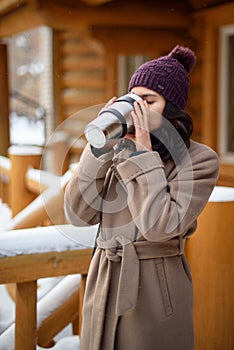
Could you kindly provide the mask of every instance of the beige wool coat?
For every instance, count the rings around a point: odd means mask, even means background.
[[[80,350],[194,350],[193,321],[193,289],[189,266],[184,255],[184,243],[187,237],[195,231],[197,218],[206,204],[218,177],[218,159],[216,153],[207,146],[191,141],[190,148],[180,161],[167,161],[163,163],[158,153],[154,151],[134,153],[128,141],[124,140],[121,147],[96,157],[92,152],[89,143],[85,148],[74,176],[67,186],[65,194],[65,209],[67,217],[73,225],[81,226],[98,224],[101,220],[101,229],[97,242],[97,248],[89,269],[83,311],[83,319]]]

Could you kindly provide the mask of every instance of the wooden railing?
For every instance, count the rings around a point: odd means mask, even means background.
[[[11,168],[11,163],[10,159],[6,157],[0,156],[0,197],[4,203],[9,203],[9,187]]]
[[[37,323],[37,280],[46,277],[64,276],[72,274],[82,274],[82,279],[80,287],[76,295],[71,296],[76,302],[69,303],[73,306],[78,304],[77,297],[79,297],[79,309],[70,311],[73,316],[77,313],[79,316],[79,330],[81,325],[81,311],[86,278],[92,254],[92,247],[96,231],[96,227],[82,228],[76,228],[70,225],[60,225],[30,229],[9,231],[0,234],[0,284],[16,283],[16,292],[15,296],[16,306],[15,331],[15,345],[5,345],[4,332],[0,337],[0,348],[9,350],[13,349],[18,350],[35,350],[38,340],[40,344],[49,342],[49,336],[53,336],[59,329],[58,323],[51,322],[53,328],[43,334],[43,323],[38,330]],[[54,320],[62,320],[67,318],[69,323],[72,317],[67,317],[62,307],[59,315],[59,309]],[[68,235],[72,235],[70,240]],[[13,325],[11,330],[14,331]]]
[[[18,171],[14,171],[12,168],[12,161],[5,157],[0,157],[0,196],[3,202],[7,203],[12,211],[13,218],[9,224],[9,229],[14,229],[29,228],[44,225],[61,224],[66,223],[63,207],[63,200],[64,190],[67,183],[71,178],[73,174],[73,168],[77,166],[77,163],[72,164],[62,177],[46,171],[34,168],[30,164],[32,163],[31,156],[27,157],[25,156],[23,161],[24,165],[24,169],[22,169],[22,160],[19,160],[19,164],[17,166]],[[14,159],[14,164],[17,162]]]
[[[54,140],[52,145],[47,146],[49,150],[53,149],[52,154],[51,166],[53,170],[42,170],[43,164],[45,160],[42,155],[45,151],[42,147],[26,146],[14,146],[10,147],[8,157],[0,156],[0,197],[3,202],[8,204],[12,212],[13,218],[19,213],[27,207],[36,199],[38,203],[42,198],[41,204],[41,208],[38,212],[36,211],[33,219],[27,218],[27,222],[26,227],[22,221],[18,227],[13,226],[10,228],[19,228],[39,226],[45,222],[52,224],[64,223],[63,208],[63,191],[72,174],[71,167],[78,163],[73,160],[75,159],[78,161],[84,147],[84,143],[75,143],[69,148],[68,144],[63,142]],[[51,205],[51,201],[57,204],[52,206],[60,209],[57,213],[50,213]],[[29,208],[31,212],[35,210],[35,203],[33,203],[33,207]],[[73,157],[72,166],[68,160]],[[29,211],[26,212],[28,217]],[[54,218],[50,218],[51,214]],[[37,199],[42,194],[41,198]]]
[[[23,235],[27,233],[24,239],[24,245],[42,234],[44,228],[41,226],[47,226],[49,230],[48,237],[57,226],[48,226],[62,224],[66,222],[63,209],[63,197],[65,186],[72,176],[75,163],[61,176],[40,169],[41,155],[40,149],[37,148],[37,152],[31,152],[30,148],[12,147],[9,151],[9,158],[0,156],[0,197],[4,203],[7,203],[12,211],[13,216],[8,225],[5,232],[1,233],[0,256],[0,283],[5,284],[10,295],[14,298],[16,305],[16,322],[0,336],[0,349],[12,349],[23,350],[35,348],[35,338],[38,345],[47,347],[53,343],[53,337],[69,323],[73,324],[74,334],[79,331],[81,320],[79,308],[81,307],[88,264],[89,252],[87,248],[85,253],[78,248],[70,251],[52,251],[33,253],[24,253],[11,256],[10,244],[13,234],[17,234],[17,241],[21,240]],[[63,286],[62,292],[70,296],[55,306],[50,315],[35,327],[35,316],[36,304],[40,310],[41,301],[37,302],[36,294],[37,280],[46,277],[66,276],[74,273],[83,275],[81,285],[76,287],[70,295],[69,286],[67,292]],[[2,239],[6,239],[9,244],[6,255],[2,254]],[[14,337],[15,332],[15,344],[10,348],[7,339],[13,341]],[[20,230],[35,227],[41,227],[38,234],[38,229]],[[36,248],[34,245],[34,250],[40,246],[39,241]],[[38,320],[42,318],[39,314]]]

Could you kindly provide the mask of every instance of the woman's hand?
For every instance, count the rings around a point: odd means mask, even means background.
[[[108,107],[114,103],[116,101],[117,97],[112,97],[106,104],[103,108],[107,108]]]
[[[150,136],[149,121],[150,123],[150,112],[149,107],[146,101],[144,100],[140,100],[135,102],[134,103],[134,109],[131,113],[133,119],[133,123],[135,127],[135,134],[129,134],[125,135],[125,138],[128,138],[132,140],[136,143],[136,146],[137,150],[152,150],[152,146]]]

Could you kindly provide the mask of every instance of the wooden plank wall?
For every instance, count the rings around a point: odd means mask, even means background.
[[[199,52],[199,50],[196,50],[197,61],[196,65],[194,69],[190,74],[190,87],[188,104],[186,110],[193,120],[193,130],[192,139],[196,141],[201,142],[202,138],[201,132],[202,126],[201,103],[201,98],[202,84],[201,77],[202,63],[201,58]]]
[[[57,124],[58,124],[70,116],[84,108],[105,102],[107,98],[107,92],[105,51],[101,44],[89,36],[88,30],[84,29],[75,32],[71,31],[62,31],[55,34],[55,56],[54,60],[55,66],[55,92],[56,96],[55,101],[56,102]]]

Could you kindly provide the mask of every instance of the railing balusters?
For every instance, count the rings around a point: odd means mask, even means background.
[[[37,281],[29,281],[29,282],[16,283],[16,316],[15,339],[15,350],[36,350],[36,313],[37,291]]]

